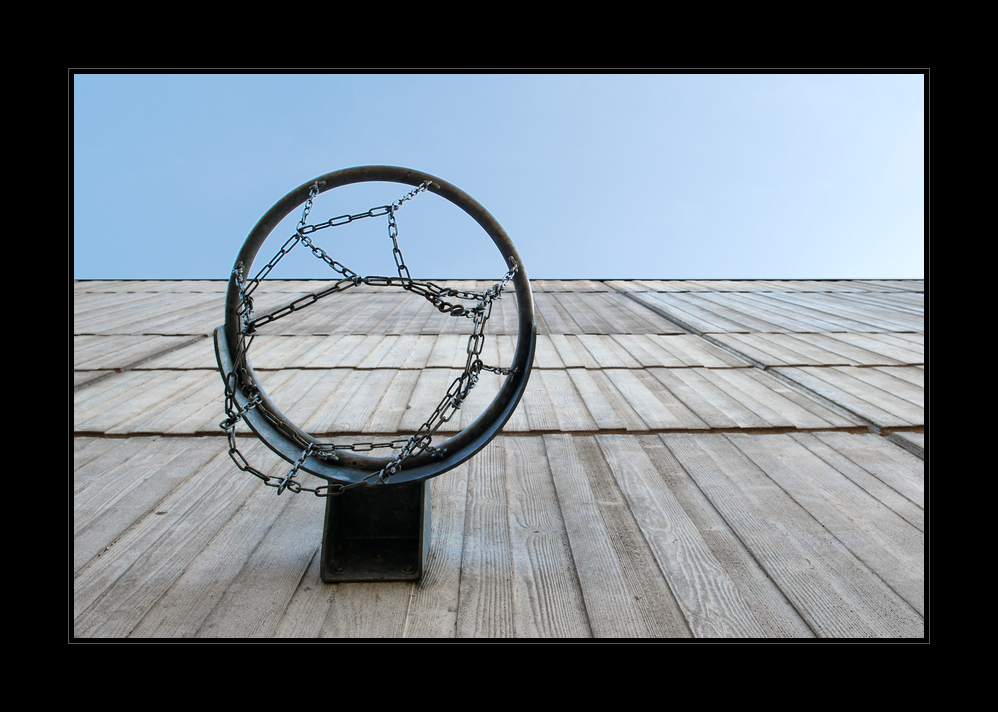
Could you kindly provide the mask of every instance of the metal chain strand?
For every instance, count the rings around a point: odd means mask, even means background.
[[[294,248],[301,239],[301,229],[306,223],[307,216],[311,211],[314,199],[319,194],[319,186],[325,182],[316,181],[310,188],[309,195],[305,205],[295,233],[287,240],[277,253],[257,274],[250,282],[246,290],[246,294],[251,294],[256,288],[267,276],[280,260]]]
[[[275,479],[276,484],[267,483],[268,486],[276,486],[278,497],[285,489],[289,489],[293,493],[301,492],[302,486],[294,479],[307,458],[312,452],[314,448],[314,444],[310,442],[302,454],[287,473],[283,479]]]
[[[300,242],[310,249],[315,257],[324,261],[343,278],[336,286],[318,294],[310,294],[255,320],[248,320],[252,329],[265,324],[313,304],[323,297],[362,283],[377,286],[394,286],[393,277],[362,277],[332,258],[321,248],[314,244],[308,235],[316,230],[344,225],[359,219],[389,215],[389,234],[393,244],[393,253],[399,276],[400,286],[422,296],[441,312],[457,316],[473,316],[472,311],[463,305],[447,302],[445,298],[454,297],[467,300],[477,300],[482,297],[478,293],[441,288],[431,282],[421,282],[412,279],[397,242],[398,229],[394,214],[404,203],[427,189],[430,183],[426,181],[390,205],[374,207],[363,213],[334,217],[324,223],[307,226],[306,219],[311,210],[313,198],[318,194],[318,182],[313,185],[295,233],[285,243],[279,251],[251,282],[246,294],[251,293],[281,259]]]
[[[338,216],[316,226],[305,223],[321,184],[317,181],[311,187],[296,231],[252,280],[246,281],[243,264],[237,264],[232,273],[240,295],[239,315],[241,327],[232,369],[225,377],[225,419],[219,424],[227,436],[230,457],[239,469],[262,479],[266,486],[278,488],[278,496],[286,490],[296,493],[307,491],[320,497],[335,496],[355,487],[388,483],[408,459],[425,452],[435,457],[445,456],[446,448],[433,447],[432,439],[440,427],[450,420],[461,407],[478,381],[481,370],[508,376],[517,370],[486,365],[480,359],[485,339],[484,328],[491,315],[492,302],[498,299],[519,268],[515,261],[500,281],[480,293],[443,288],[432,283],[412,279],[397,242],[398,229],[394,214],[403,204],[428,188],[430,182],[425,182],[389,205],[372,208],[363,214]],[[428,420],[409,438],[380,443],[362,442],[347,444],[318,443],[304,438],[267,409],[247,365],[246,356],[257,327],[298,311],[325,297],[363,283],[376,286],[398,286],[422,296],[443,313],[471,318],[474,325],[467,347],[468,355],[463,373],[456,378]],[[399,277],[361,277],[330,257],[306,236],[316,230],[343,225],[357,219],[389,215],[389,232]],[[300,242],[343,277],[327,289],[306,295],[267,314],[254,318],[252,293],[279,261]],[[252,467],[237,447],[236,424],[255,408],[284,435],[303,447],[302,453],[284,477],[271,477]],[[381,471],[373,471],[354,484],[332,483],[314,488],[305,487],[294,478],[310,456],[325,460],[338,460],[337,451],[365,452],[381,448],[398,449],[398,453]],[[476,302],[474,308],[452,303],[444,298],[455,298]],[[247,399],[246,406],[239,406],[235,396],[238,388]]]

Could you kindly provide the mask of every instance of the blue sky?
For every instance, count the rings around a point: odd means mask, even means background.
[[[226,279],[247,233],[271,206],[292,189],[321,174],[356,165],[386,164],[414,168],[437,176],[468,192],[491,212],[514,241],[531,278],[777,279],[782,278],[924,278],[925,77],[915,75],[128,75],[73,76],[74,279]],[[400,246],[415,278],[501,277],[502,263],[487,237],[452,206],[433,195],[421,195],[398,212]],[[315,233],[323,250],[361,274],[393,274],[394,267],[385,219]],[[337,189],[320,196],[311,217],[318,221],[390,202],[407,189],[391,185]],[[332,277],[329,268],[300,249],[281,264],[274,277]],[[292,231],[297,214],[274,232],[259,259],[269,258]]]

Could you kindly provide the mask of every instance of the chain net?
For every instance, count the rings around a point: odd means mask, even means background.
[[[322,183],[318,181],[312,185],[294,233],[253,278],[247,279],[244,264],[238,262],[232,271],[239,293],[238,319],[240,328],[231,371],[225,374],[225,419],[218,425],[227,434],[229,456],[240,470],[254,475],[281,494],[286,490],[295,493],[306,491],[321,497],[338,495],[351,488],[369,485],[387,484],[392,476],[401,471],[406,461],[424,452],[433,457],[442,457],[446,450],[432,445],[433,436],[460,408],[478,382],[482,370],[508,376],[515,370],[484,364],[480,358],[485,340],[485,326],[491,314],[493,300],[498,300],[519,267],[514,263],[500,281],[481,292],[443,288],[431,282],[415,280],[411,276],[398,244],[398,229],[395,214],[404,204],[426,190],[430,182],[423,183],[389,205],[377,206],[357,215],[342,215],[317,224],[308,224],[307,219]],[[259,327],[311,306],[322,299],[362,284],[376,286],[396,286],[423,297],[442,313],[469,319],[472,324],[464,370],[452,383],[429,418],[410,437],[384,442],[364,442],[344,444],[320,443],[310,440],[265,407],[260,388],[248,367],[247,354]],[[318,230],[345,225],[357,220],[386,215],[398,277],[360,276],[330,256],[309,237]],[[327,264],[339,277],[330,287],[301,297],[277,309],[258,315],[254,312],[253,293],[281,260],[299,244],[309,249],[313,256]],[[302,453],[283,477],[269,476],[251,465],[237,447],[236,424],[255,408],[282,434],[302,447]],[[392,460],[379,470],[374,469],[357,483],[328,483],[311,489],[295,479],[308,458],[337,461],[339,451],[366,452],[377,449],[398,450]],[[236,397],[237,389],[246,399],[246,404],[239,407]]]

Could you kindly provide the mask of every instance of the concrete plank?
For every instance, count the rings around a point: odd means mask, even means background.
[[[724,435],[698,435],[677,434],[660,436],[678,461],[780,589],[818,637],[923,637],[925,620],[918,613],[750,460]],[[757,435],[745,437],[770,438],[775,436]]]
[[[694,637],[766,637],[766,633],[733,582],[707,546],[693,522],[660,476],[635,437],[602,434],[596,438],[607,461],[681,609]]]

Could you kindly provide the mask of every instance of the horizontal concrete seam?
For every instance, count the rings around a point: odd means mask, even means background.
[[[734,355],[747,361],[764,373],[779,380],[824,405],[858,420],[866,425],[868,431],[879,435],[883,434],[880,427],[867,418],[840,404],[808,388],[779,372],[769,370],[766,365],[702,331],[697,330],[677,319],[664,309],[655,309],[648,305],[645,305],[663,317],[689,330],[706,341]],[[635,297],[630,297],[641,304],[645,303]]]
[[[661,434],[706,434],[729,433],[754,434],[776,434],[814,432],[843,432],[857,434],[866,434],[869,430],[864,426],[833,426],[816,428],[775,427],[717,428],[692,429],[688,428],[656,428],[645,430],[628,430],[619,428],[600,430],[569,431],[557,429],[536,429],[528,431],[516,431],[502,432],[496,437],[529,437],[554,434],[566,434],[580,437],[611,434],[639,436]],[[98,431],[75,431],[73,437],[87,437],[117,439],[136,437],[196,438],[205,437],[226,437],[226,433],[220,429],[217,433],[213,431],[198,431],[186,433],[153,431],[139,431],[128,433],[106,433]],[[414,434],[410,432],[376,433],[330,432],[315,432],[310,435],[325,438],[348,438],[352,437],[383,438],[406,436]],[[237,437],[256,438],[255,434],[250,431],[237,431]],[[455,431],[443,433],[444,437],[456,435]]]

